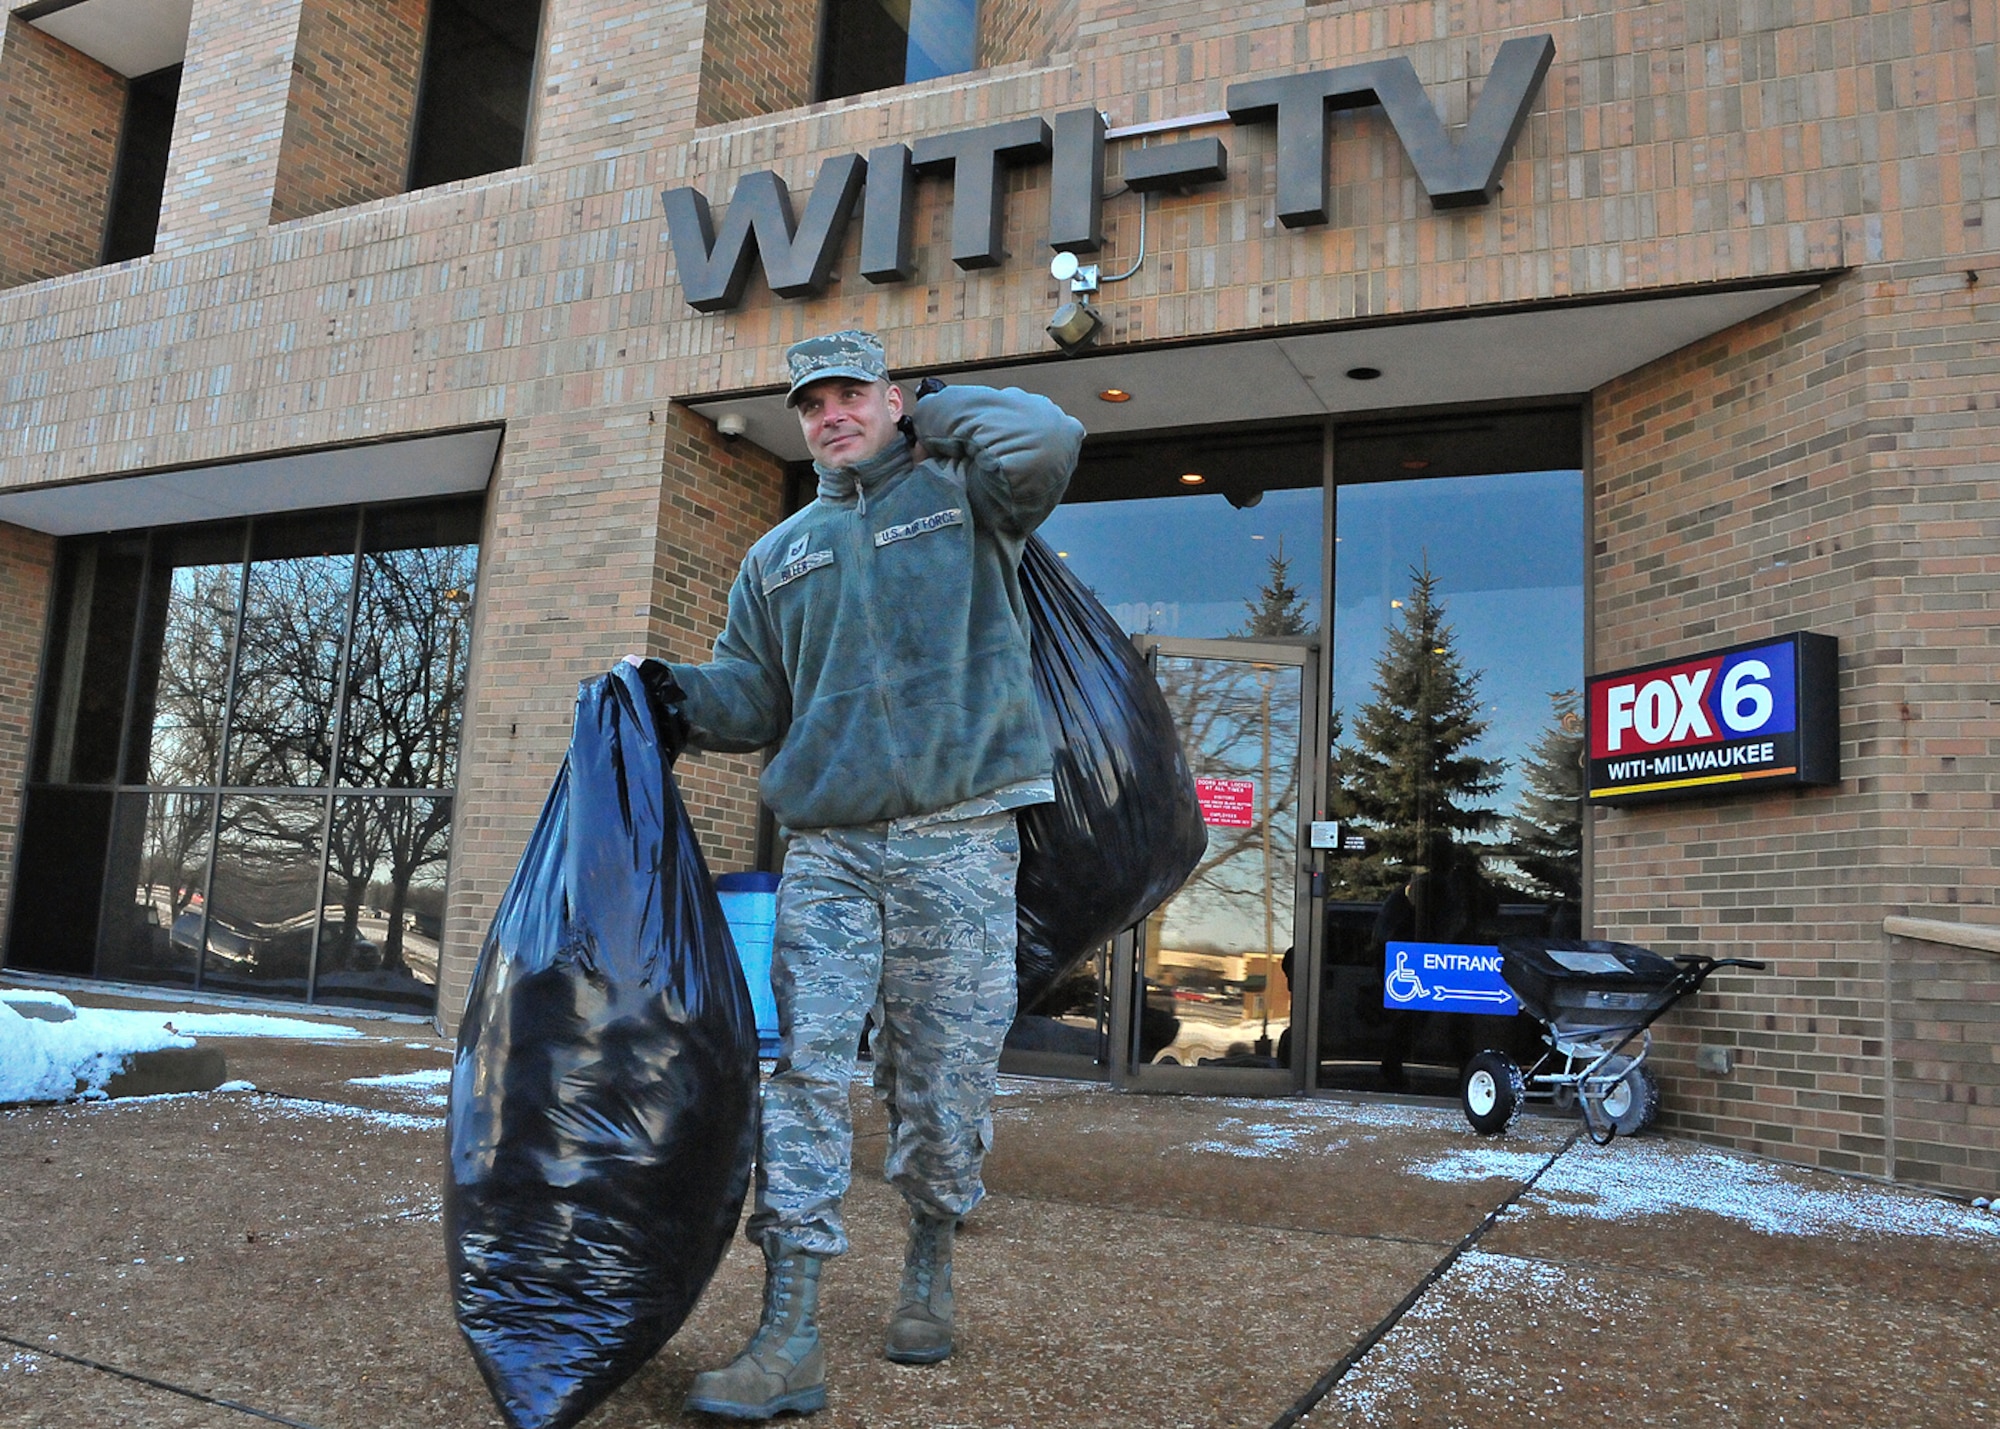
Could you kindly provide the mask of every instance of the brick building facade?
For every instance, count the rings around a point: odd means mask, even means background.
[[[1246,353],[1259,340],[1399,341],[1433,370],[1465,366],[1461,321],[1507,319],[1531,337],[1649,300],[1707,314],[1753,294],[1747,313],[1565,393],[1581,415],[1589,542],[1584,646],[1593,671],[1804,629],[1839,639],[1840,785],[1589,813],[1583,924],[1592,936],[1772,961],[1674,1015],[1657,1054],[1672,1129],[1835,1169],[1990,1192],[2000,1161],[2000,867],[1993,855],[2000,790],[2000,261],[2000,16],[1981,4],[1618,0],[1584,15],[1553,0],[1263,0],[1229,7],[1094,0],[988,3],[977,71],[846,99],[809,104],[815,7],[726,0],[544,5],[524,165],[418,192],[402,193],[423,4],[194,0],[155,254],[95,267],[120,76],[10,12],[0,52],[0,528],[0,921],[29,894],[11,884],[48,627],[54,536],[113,527],[66,514],[128,481],[476,428],[502,432],[486,496],[437,1004],[451,1026],[485,928],[562,753],[574,684],[635,647],[690,654],[714,638],[737,558],[787,501],[784,455],[716,433],[719,402],[772,403],[790,341],[836,326],[876,328],[901,374],[1009,371],[1026,386],[1060,360],[1042,327],[1063,293],[1047,272],[1052,169],[1029,164],[1002,173],[1001,263],[954,265],[950,181],[917,185],[910,281],[866,282],[850,226],[822,294],[779,299],[758,274],[728,310],[690,309],[659,193],[693,186],[722,221],[739,180],[771,169],[805,202],[828,160],[990,124],[1095,108],[1109,120],[1104,266],[1145,263],[1100,297],[1096,356]],[[1544,34],[1555,48],[1490,204],[1434,209],[1380,108],[1338,109],[1328,129],[1326,222],[1279,222],[1277,128],[1229,120],[1231,84],[1405,58],[1450,131],[1468,123],[1501,43]],[[713,865],[747,869],[760,857],[753,759],[690,760],[683,779]],[[1134,202],[1119,180],[1140,147],[1205,137],[1227,145],[1227,179]],[[1155,410],[1159,430],[1248,423],[1196,379]],[[1453,373],[1470,410],[1551,390],[1502,369]],[[1721,1045],[1728,1071],[1699,1069],[1696,1049]]]

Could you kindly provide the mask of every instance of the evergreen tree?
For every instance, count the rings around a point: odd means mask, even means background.
[[[1574,901],[1580,898],[1583,800],[1582,728],[1578,691],[1571,689],[1550,694],[1553,720],[1538,739],[1523,766],[1525,786],[1510,822],[1509,855],[1533,896],[1558,901]]]
[[[1478,716],[1477,671],[1466,671],[1453,647],[1453,633],[1436,592],[1436,581],[1427,567],[1415,570],[1400,624],[1387,627],[1385,650],[1375,663],[1374,698],[1354,715],[1353,742],[1340,741],[1332,753],[1337,777],[1332,799],[1335,816],[1368,838],[1369,852],[1334,863],[1351,896],[1380,897],[1402,885],[1418,867],[1441,873],[1462,861],[1461,842],[1491,829],[1500,817],[1482,801],[1498,790],[1504,763],[1472,752],[1489,725]]]
[[[1268,558],[1270,580],[1259,589],[1260,600],[1244,602],[1249,621],[1238,634],[1250,638],[1292,637],[1311,634],[1313,628],[1306,618],[1307,599],[1303,591],[1289,580],[1289,559],[1285,557],[1280,539],[1276,552]]]

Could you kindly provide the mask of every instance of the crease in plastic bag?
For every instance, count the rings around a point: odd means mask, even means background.
[[[459,1037],[449,1109],[450,1160],[444,1204],[449,1267],[458,1323],[499,1406],[515,1429],[562,1429],[577,1422],[622,1383],[678,1329],[708,1283],[738,1222],[750,1175],[757,1127],[757,1038],[753,1009],[715,892],[669,767],[679,748],[676,714],[650,700],[636,671],[625,666],[580,688],[571,746],[483,946]]]
[[[1207,836],[1192,773],[1165,697],[1128,634],[1038,536],[1024,550],[1019,580],[1029,616],[1033,673],[1054,755],[1055,802],[1024,809],[1019,819],[1023,851],[1018,880],[1017,992],[1024,1013],[1099,945],[1147,916],[1186,881],[1207,847]]]

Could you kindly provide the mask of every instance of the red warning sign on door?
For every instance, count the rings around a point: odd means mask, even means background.
[[[1255,784],[1251,781],[1196,777],[1197,793],[1205,824],[1223,827],[1252,827],[1255,822]]]

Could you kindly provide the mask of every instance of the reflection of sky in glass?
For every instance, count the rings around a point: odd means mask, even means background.
[[[1319,489],[1271,490],[1257,506],[1238,511],[1222,495],[1194,495],[1135,500],[1064,504],[1050,516],[1039,533],[1128,631],[1178,638],[1218,638],[1242,632],[1250,617],[1245,602],[1256,603],[1271,574],[1270,558],[1281,551],[1289,563],[1287,579],[1304,596],[1308,625],[1318,626],[1323,501]]]
[[[910,83],[969,71],[974,67],[975,0],[914,0],[907,5],[909,42],[907,54],[905,82]],[[892,4],[891,11],[906,8]]]
[[[1420,480],[1342,487],[1337,494],[1336,605],[1333,698],[1352,738],[1353,713],[1372,698],[1376,662],[1385,645],[1385,630],[1403,616],[1390,602],[1408,597],[1413,570],[1429,562],[1463,668],[1477,673],[1482,713],[1491,723],[1478,752],[1509,761],[1494,807],[1508,812],[1521,790],[1521,761],[1551,719],[1550,693],[1581,686],[1583,617],[1583,504],[1580,472],[1558,471]]]

